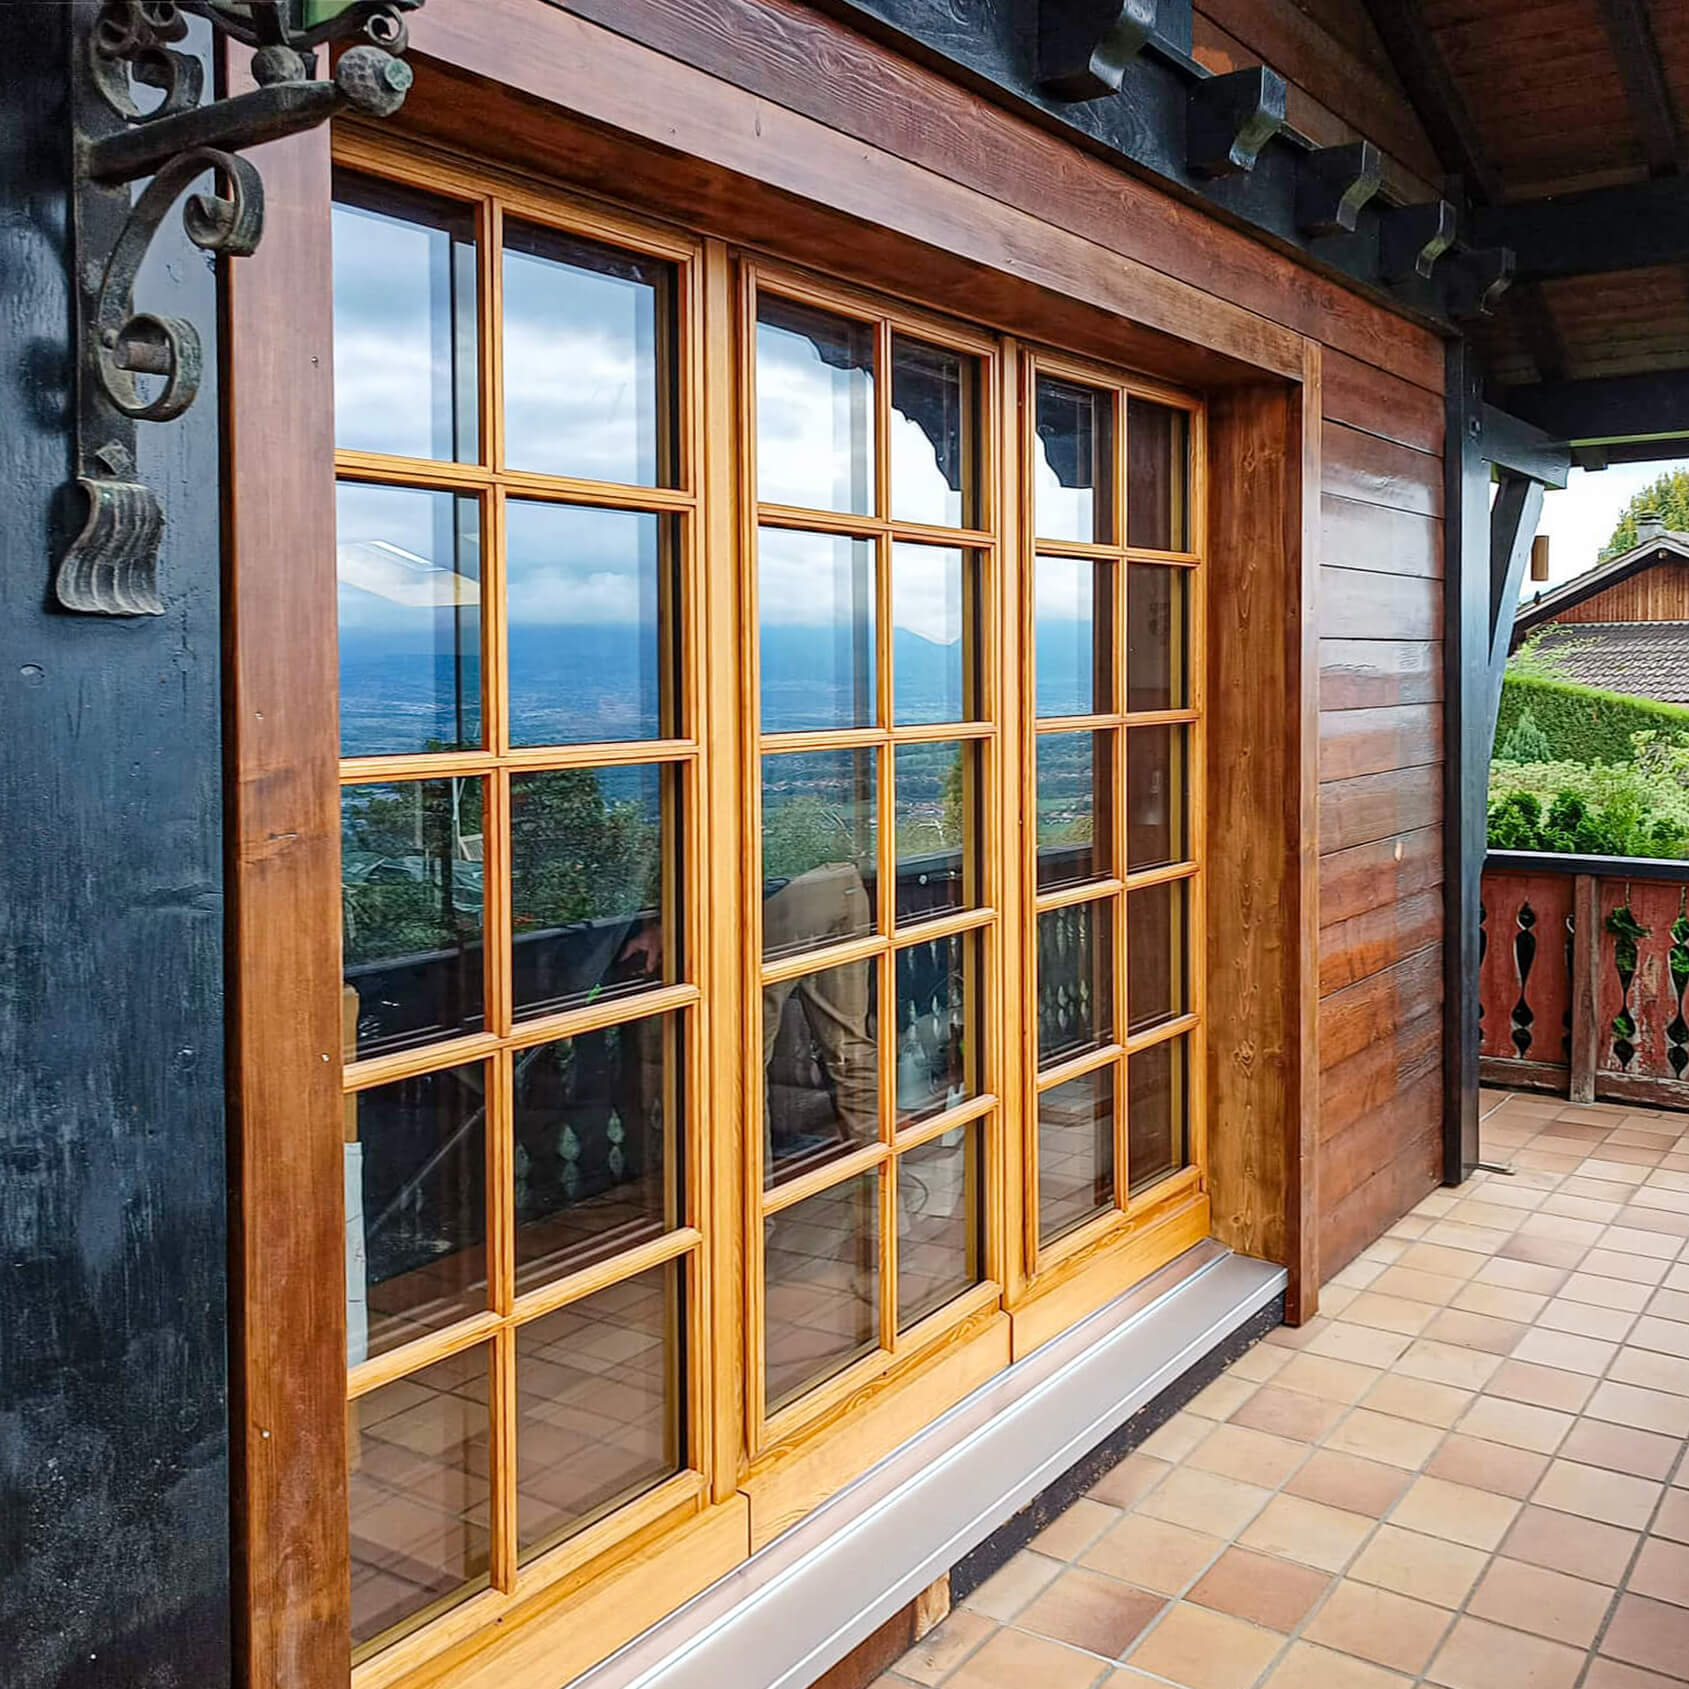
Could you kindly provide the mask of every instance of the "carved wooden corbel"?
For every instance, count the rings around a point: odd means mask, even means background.
[[[1371,141],[1361,140],[1349,144],[1317,149],[1306,154],[1300,162],[1296,198],[1296,221],[1300,232],[1315,238],[1355,232],[1360,210],[1377,194],[1382,184],[1382,156]]]
[[[1252,170],[1262,149],[1286,124],[1286,84],[1282,76],[1263,65],[1205,79],[1193,85],[1188,95],[1186,163],[1190,174],[1210,178]]]
[[[1381,271],[1387,282],[1398,283],[1415,276],[1429,281],[1438,262],[1454,242],[1457,234],[1457,212],[1452,202],[1439,200],[1396,208],[1383,221],[1381,232]]]

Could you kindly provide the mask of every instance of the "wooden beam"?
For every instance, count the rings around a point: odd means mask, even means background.
[[[1487,715],[1489,736],[1492,740],[1500,701],[1502,682],[1522,586],[1542,508],[1543,488],[1541,482],[1504,470],[1499,489],[1491,506],[1490,541],[1490,618],[1488,671],[1489,687]]]
[[[1570,467],[1570,452],[1563,443],[1524,420],[1494,406],[1486,405],[1481,409],[1478,445],[1482,461],[1510,473],[1559,490],[1566,486]]]
[[[1508,312],[1524,343],[1540,382],[1563,381],[1567,370],[1567,351],[1542,286],[1536,281],[1515,282],[1508,301]]]
[[[1467,233],[1476,244],[1510,246],[1516,254],[1518,281],[1545,280],[1578,275],[1608,273],[1689,262],[1689,177],[1677,177],[1473,209]]]
[[[1668,176],[1683,172],[1686,161],[1683,139],[1651,21],[1647,0],[1596,0],[1625,94],[1631,117],[1652,176]]]
[[[1505,398],[1506,409],[1556,439],[1582,443],[1611,443],[1672,435],[1689,435],[1689,366],[1632,375],[1579,380],[1547,381],[1508,389]],[[1683,455],[1686,449],[1681,438],[1671,448],[1670,455]]]

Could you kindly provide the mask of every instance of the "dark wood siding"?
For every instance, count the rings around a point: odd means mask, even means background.
[[[1617,623],[1689,620],[1689,562],[1674,558],[1631,576],[1552,618],[1554,623]]]

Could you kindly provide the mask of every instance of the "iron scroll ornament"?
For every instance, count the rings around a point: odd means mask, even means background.
[[[200,331],[186,319],[135,310],[135,283],[154,238],[184,194],[183,229],[191,243],[216,257],[250,256],[262,237],[264,205],[262,180],[242,149],[316,126],[341,111],[384,117],[398,110],[411,83],[405,17],[417,0],[78,0],[71,34],[74,167],[72,212],[75,280],[76,488],[87,508],[81,528],[57,567],[54,589],[59,606],[78,613],[120,616],[163,614],[156,569],[166,524],[162,500],[137,472],[136,423],[175,420],[193,405],[201,384],[205,356]],[[207,20],[216,34],[252,48],[252,91],[204,102],[204,65],[195,53],[181,50],[192,15]],[[345,43],[329,79],[315,76],[318,48]],[[188,191],[209,172],[217,185],[210,193]],[[144,110],[136,89],[154,89],[158,100]],[[132,202],[131,183],[145,179],[146,186]]]

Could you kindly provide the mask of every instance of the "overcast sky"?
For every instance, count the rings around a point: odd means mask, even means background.
[[[1633,465],[1620,465],[1594,473],[1573,468],[1566,490],[1546,492],[1539,532],[1550,536],[1550,587],[1591,569],[1629,500],[1666,471],[1685,466],[1680,462],[1658,462]],[[1524,588],[1526,595],[1539,588],[1527,579]]]

